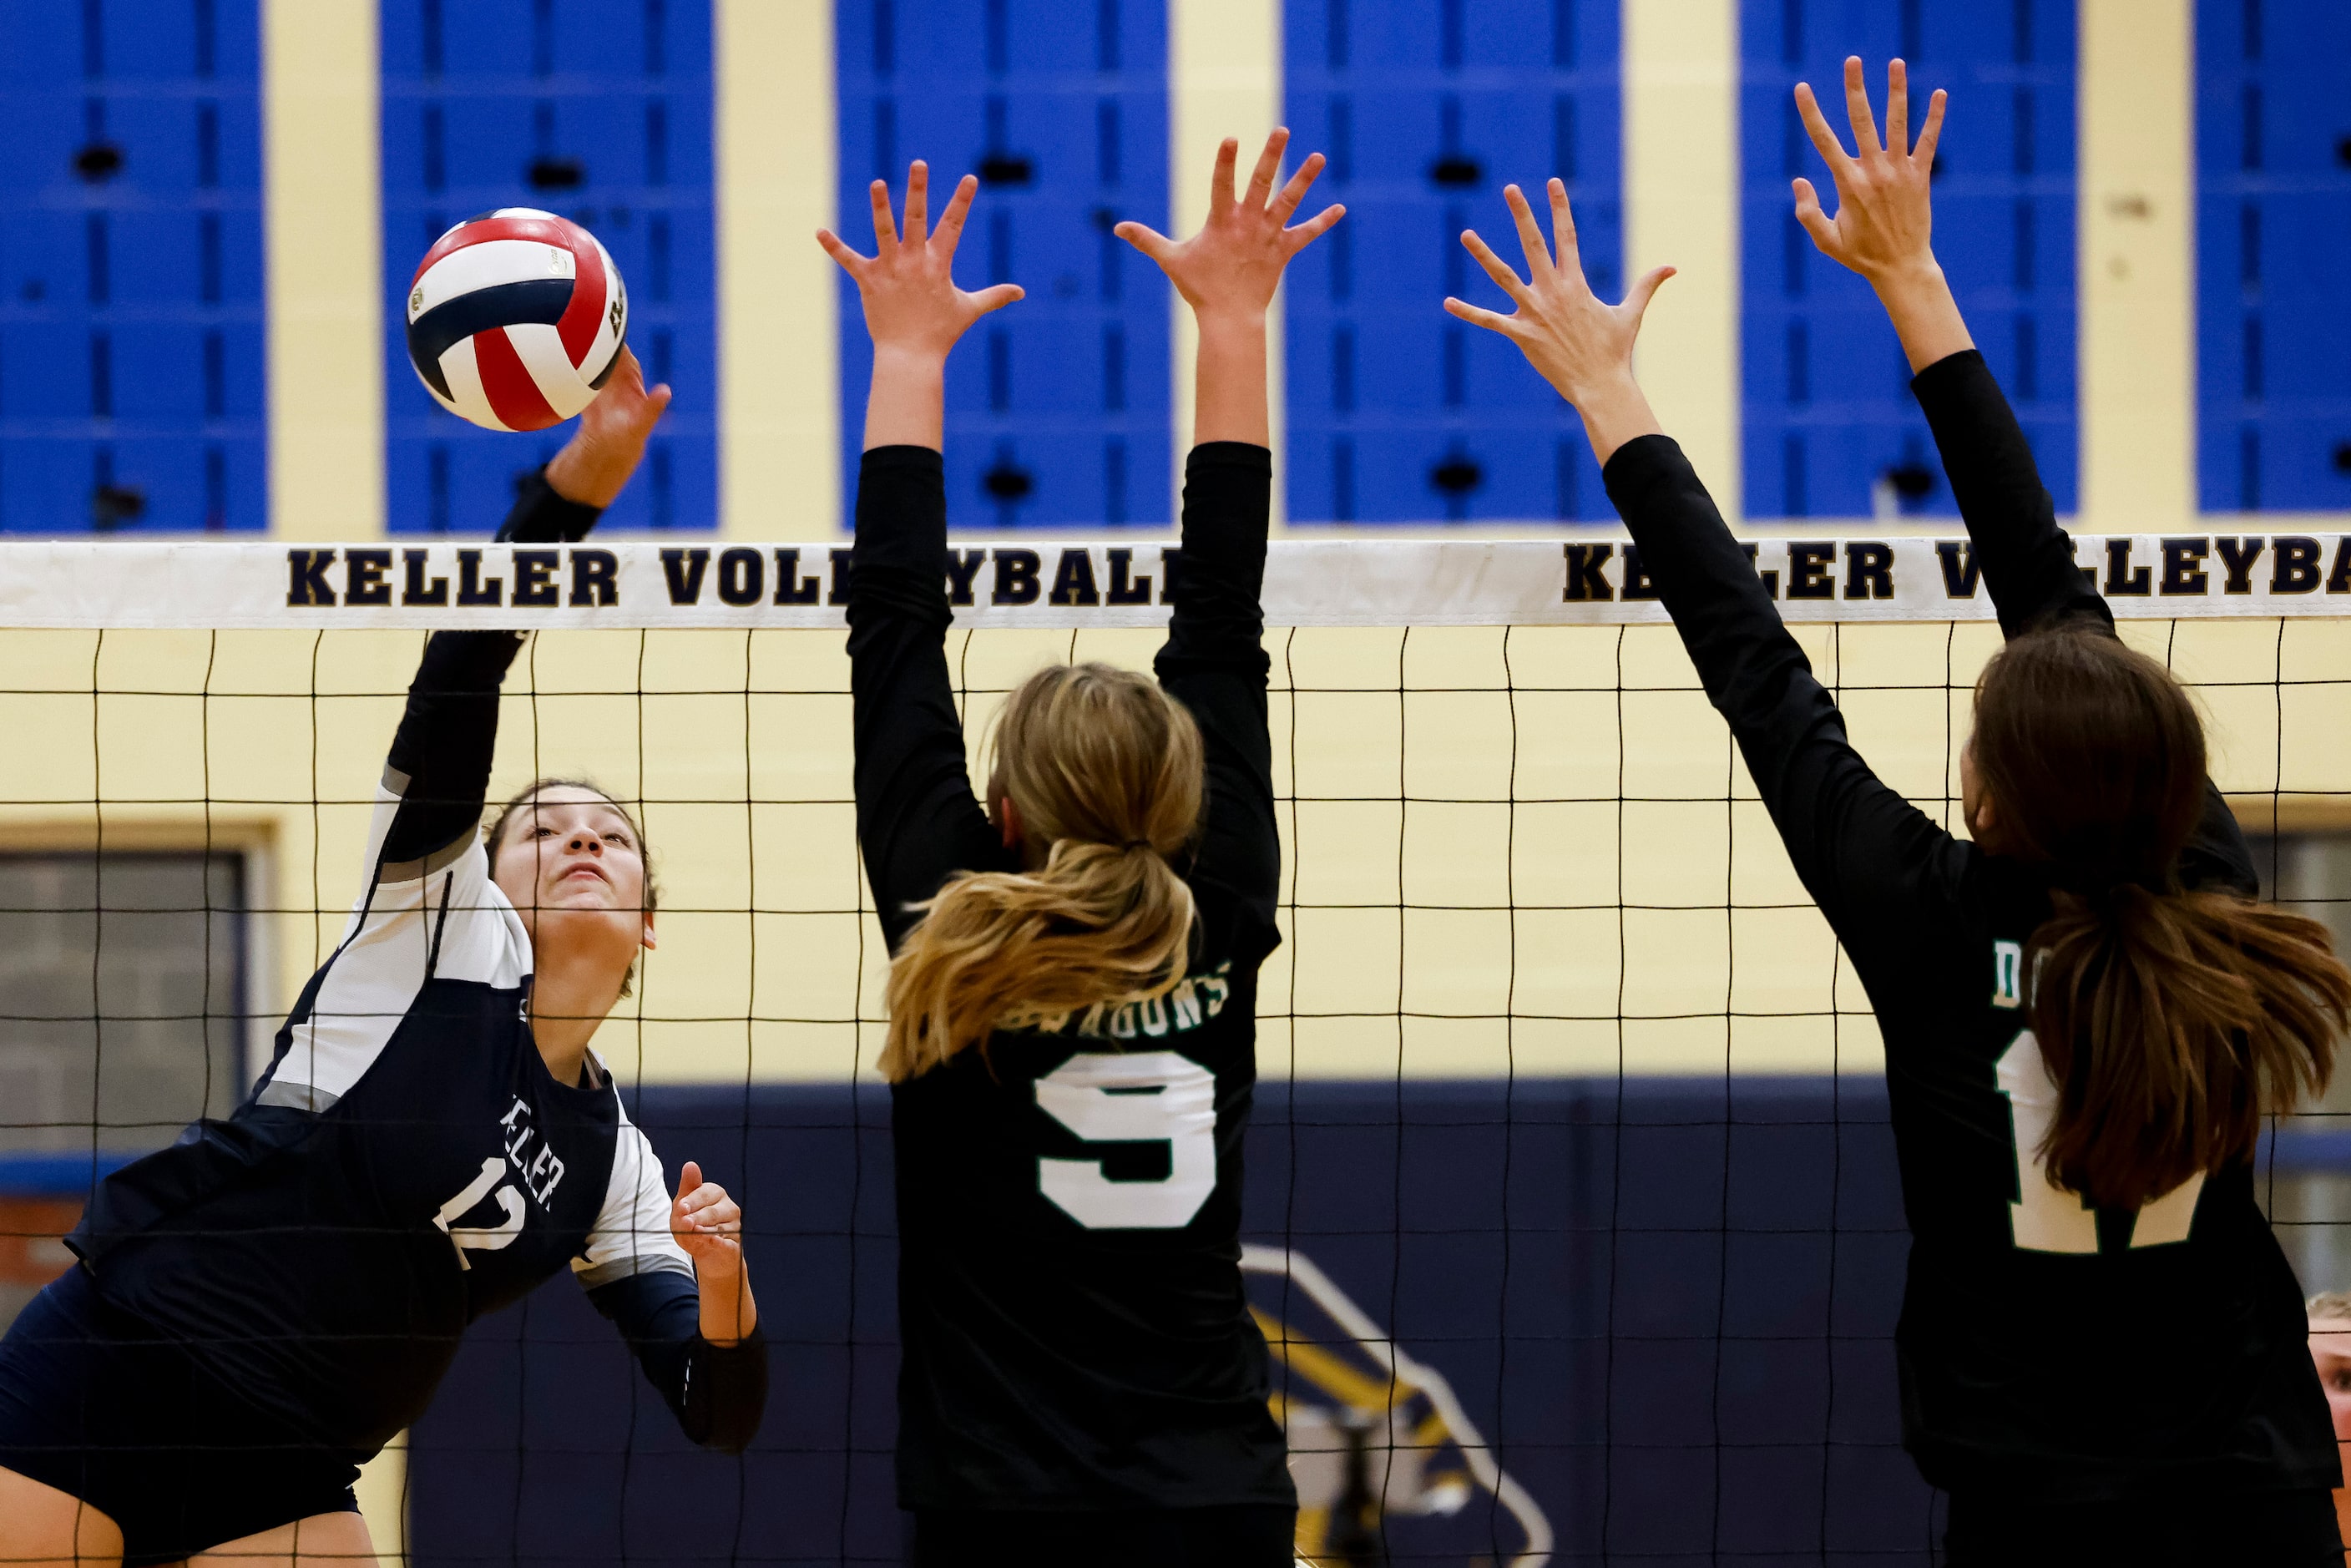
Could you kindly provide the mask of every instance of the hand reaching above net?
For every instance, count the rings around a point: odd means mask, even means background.
[[[869,257],[857,253],[829,230],[818,230],[818,242],[856,283],[875,354],[864,441],[867,449],[897,444],[938,448],[943,444],[945,360],[956,343],[976,319],[1025,297],[1020,287],[1005,282],[973,293],[957,288],[951,275],[953,258],[978,184],[975,176],[964,175],[933,231],[927,225],[927,164],[917,159],[909,169],[903,238],[894,221],[885,182],[873,181],[870,188],[878,254]]]
[[[1462,244],[1518,307],[1507,316],[1447,297],[1444,308],[1458,319],[1499,333],[1518,345],[1531,365],[1582,414],[1596,457],[1604,466],[1618,447],[1639,435],[1662,432],[1632,372],[1633,350],[1646,307],[1659,286],[1676,272],[1670,266],[1655,268],[1635,282],[1624,302],[1612,306],[1596,298],[1583,275],[1569,200],[1563,183],[1554,177],[1548,184],[1557,256],[1545,242],[1520,187],[1506,185],[1504,194],[1516,224],[1531,277],[1523,281],[1473,229],[1462,232]]]
[[[641,366],[625,346],[611,378],[581,415],[569,441],[548,465],[544,475],[549,486],[565,500],[599,508],[611,506],[642,460],[649,435],[672,401],[672,391],[665,382],[647,388]]]
[[[1193,310],[1199,328],[1194,437],[1196,444],[1228,440],[1267,446],[1270,427],[1266,381],[1266,315],[1288,261],[1344,216],[1344,206],[1333,204],[1303,224],[1289,224],[1324,164],[1322,153],[1311,154],[1277,193],[1274,187],[1290,132],[1279,127],[1269,135],[1245,194],[1234,194],[1238,141],[1228,138],[1220,144],[1213,172],[1207,217],[1200,231],[1180,244],[1132,219],[1119,224],[1113,232],[1156,262]]]
[[[1907,66],[1898,57],[1888,63],[1888,101],[1884,139],[1880,140],[1858,57],[1848,57],[1844,68],[1846,102],[1856,151],[1849,154],[1825,119],[1809,82],[1793,89],[1799,114],[1832,175],[1840,204],[1834,217],[1824,212],[1813,183],[1800,176],[1792,181],[1796,216],[1822,253],[1869,281],[1892,318],[1914,371],[1973,345],[1931,246],[1931,184],[1935,157],[1948,99],[1940,89],[1932,94],[1928,116],[1914,145],[1909,140]]]

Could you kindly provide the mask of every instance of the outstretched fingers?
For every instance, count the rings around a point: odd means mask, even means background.
[[[1547,182],[1546,188],[1552,212],[1553,240],[1556,251],[1558,267],[1562,274],[1571,271],[1581,277],[1580,246],[1570,202],[1563,181],[1556,176]]]
[[[1630,312],[1636,330],[1651,300],[1663,282],[1676,275],[1677,269],[1669,266],[1661,266],[1651,270],[1635,282],[1619,309]]]
[[[1285,225],[1300,206],[1309,189],[1325,164],[1324,155],[1318,152],[1311,154],[1286,183],[1274,202],[1271,210],[1278,221]]]
[[[829,230],[820,228],[815,233],[818,243],[832,259],[854,278],[862,277],[863,268],[871,264],[872,259],[857,253]]]
[[[1007,283],[989,287],[967,297],[976,308],[976,315],[986,315],[1025,298],[1025,291],[1018,285]]]
[[[1908,99],[1906,61],[1896,57],[1889,60],[1887,68],[1888,97],[1886,128],[1886,150],[1896,157],[1908,157],[1910,147],[1908,137]]]
[[[1849,56],[1844,64],[1844,89],[1849,119],[1860,157],[1865,159],[1882,151],[1872,110],[1867,95],[1862,63],[1858,56]]]
[[[1793,90],[1800,117],[1815,147],[1834,176],[1841,179],[1855,161],[1847,152],[1833,129],[1829,127],[1810,83],[1800,82]]]
[[[884,181],[875,180],[869,186],[878,256],[884,259],[890,256],[897,250],[899,237],[887,184]]]
[[[1815,189],[1808,179],[1798,177],[1792,183],[1795,201],[1794,214],[1798,222],[1823,253],[1834,256],[1838,254],[1840,247],[1834,223],[1824,212]]]
[[[1539,286],[1553,275],[1552,257],[1522,191],[1514,183],[1505,186],[1504,196],[1514,221],[1532,282]]]
[[[1464,230],[1460,241],[1496,284],[1518,304],[1527,306],[1531,302],[1529,287],[1508,265],[1501,261],[1475,230]]]
[[[1931,96],[1927,119],[1911,153],[1912,162],[1931,173],[1937,147],[1943,124],[1948,95],[1944,90],[1938,89]]]
[[[967,174],[962,177],[941,215],[934,234],[935,241],[950,259],[958,243],[977,188],[976,176]]]
[[[910,166],[904,211],[904,241],[910,246],[919,246],[925,243],[928,233],[927,203],[927,163],[916,159]]]
[[[1117,224],[1113,230],[1113,234],[1155,262],[1165,263],[1176,248],[1174,242],[1145,225],[1134,220],[1125,220]]]
[[[1303,224],[1290,226],[1283,231],[1290,254],[1294,255],[1338,223],[1346,214],[1344,204],[1333,204]]]
[[[1281,157],[1290,135],[1287,129],[1278,127],[1269,136],[1254,169],[1248,192],[1248,206],[1252,212],[1264,209],[1272,193]]]
[[[1238,139],[1227,138],[1220,143],[1212,172],[1210,198],[1210,214],[1212,217],[1232,207],[1235,204],[1235,172],[1238,156]]]
[[[1479,307],[1448,296],[1443,302],[1444,308],[1456,318],[1508,337],[1516,337],[1515,319]]]

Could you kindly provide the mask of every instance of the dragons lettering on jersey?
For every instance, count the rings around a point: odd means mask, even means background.
[[[1186,977],[1165,993],[1119,1004],[1101,1004],[1073,1016],[1074,1032],[1081,1037],[1125,1041],[1142,1039],[1155,1040],[1194,1030],[1219,1015],[1230,995],[1230,959],[1207,973]]]

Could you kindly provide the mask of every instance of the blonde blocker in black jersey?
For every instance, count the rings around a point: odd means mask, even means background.
[[[1211,443],[1187,464],[1181,585],[1156,674],[1199,727],[1208,802],[1195,847],[1172,858],[1199,912],[1184,977],[1168,994],[1073,1017],[1056,1030],[1007,1030],[893,1087],[902,1347],[899,1502],[952,1531],[947,1512],[1102,1514],[1154,1510],[1294,1509],[1283,1437],[1268,1406],[1268,1352],[1249,1312],[1238,1270],[1242,1139],[1254,1090],[1257,971],[1280,940],[1273,917],[1279,867],[1259,604],[1271,463],[1264,447]],[[946,653],[946,507],[939,453],[901,445],[864,455],[850,608],[860,839],[882,924],[894,948],[950,875],[1020,868],[974,797]],[[1287,1562],[1282,1531],[1270,1559]]]
[[[1611,457],[1604,476],[1714,705],[1723,713],[1799,874],[1849,954],[1879,1020],[1912,1253],[1896,1340],[1906,1444],[1928,1481],[1981,1509],[2316,1490],[2340,1479],[2328,1411],[2306,1351],[2301,1291],[2255,1200],[2251,1164],[2231,1163],[2137,1208],[2095,1210],[2050,1184],[2038,1153],[2057,1113],[2058,1090],[2030,1026],[2022,953],[2053,912],[2052,871],[1956,838],[1880,781],[1849,743],[1840,716],[1678,447],[1662,435],[1630,440]],[[2030,447],[1979,354],[1969,350],[1928,366],[1914,381],[2006,633],[2077,619],[2111,624],[2038,478]],[[2174,872],[2180,885],[2252,894],[2257,885],[2241,832],[2210,780]]]

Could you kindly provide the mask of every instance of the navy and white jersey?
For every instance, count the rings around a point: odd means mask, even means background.
[[[340,944],[302,991],[255,1092],[228,1120],[198,1122],[174,1145],[103,1182],[71,1242],[109,1301],[148,1322],[312,1442],[371,1451],[422,1414],[469,1322],[514,1301],[567,1266],[623,1329],[695,1439],[740,1446],[764,1392],[764,1354],[756,1338],[722,1352],[699,1340],[694,1267],[670,1230],[671,1198],[659,1161],[592,1054],[579,1082],[552,1078],[529,1030],[532,946],[519,915],[494,882],[480,830],[500,682],[520,640],[510,632],[458,632],[431,638],[375,804],[357,902]]]

